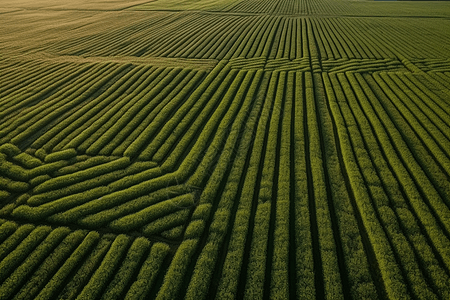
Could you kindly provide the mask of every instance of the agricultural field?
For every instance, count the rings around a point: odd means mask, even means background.
[[[315,0],[72,0],[0,0],[0,299],[355,299],[450,299],[450,2]]]

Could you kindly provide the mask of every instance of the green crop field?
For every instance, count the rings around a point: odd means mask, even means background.
[[[0,0],[0,299],[195,299],[450,299],[450,2],[327,0]]]

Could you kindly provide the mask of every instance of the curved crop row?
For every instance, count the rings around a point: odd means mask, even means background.
[[[430,59],[424,58],[422,59],[414,59],[413,62],[417,67],[426,72],[449,72],[450,70],[450,63],[449,59],[440,59],[438,58],[434,59]]]
[[[344,58],[336,60],[328,60],[322,61],[322,65],[323,71],[330,73],[339,73],[350,72],[361,73],[383,71],[395,72],[398,71],[407,71],[403,64],[398,60],[389,59],[389,58],[377,60],[373,59],[349,59]]]
[[[286,58],[266,59],[262,57],[254,58],[243,58],[239,57],[230,59],[228,63],[232,69],[253,70],[257,70],[261,69],[267,71],[310,71],[310,62],[309,58],[290,59]]]

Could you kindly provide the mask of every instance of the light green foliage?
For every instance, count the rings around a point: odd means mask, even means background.
[[[258,205],[255,216],[255,220],[253,232],[253,237],[251,247],[246,284],[245,285],[245,290],[244,299],[258,299],[262,298],[264,293],[267,252],[267,239],[269,226],[271,203],[272,202],[268,201]]]
[[[178,187],[162,189],[148,196],[142,196],[137,198],[133,200],[117,206],[89,215],[78,221],[81,225],[97,227],[104,226],[112,221],[120,218],[124,216],[132,214],[144,208],[149,207],[162,201],[166,201],[169,195],[174,196],[177,194],[182,194],[186,191],[182,186],[178,186]],[[70,216],[70,211],[68,215]]]
[[[67,175],[75,172],[83,170],[100,165],[100,164],[104,164],[116,159],[116,158],[112,157],[102,156],[96,156],[92,157],[80,155],[76,157],[77,161],[77,162],[66,167],[64,167],[58,170],[55,174],[57,176]]]
[[[108,143],[113,139],[120,141],[122,137],[124,137],[141,122],[144,117],[153,109],[160,99],[155,99],[157,94],[160,98],[164,95],[160,93],[163,89],[166,91],[174,86],[178,82],[174,79],[181,69],[175,68],[176,69],[166,68],[161,74],[161,78],[156,78],[149,87],[143,97],[138,100],[136,104],[126,111],[113,126],[109,128],[102,136],[86,149],[86,153],[90,155],[103,154],[109,154],[111,148],[111,151],[114,146],[110,147]],[[149,101],[150,105],[146,105]]]
[[[93,72],[88,72],[89,76],[84,76],[78,83],[79,86],[71,86],[53,95],[54,98],[58,94],[64,97],[64,101],[56,101],[56,103],[48,102],[40,107],[41,112],[33,116],[26,116],[26,121],[24,120],[17,119],[18,122],[22,121],[21,123],[12,133],[19,131],[20,132],[11,139],[11,143],[20,143],[22,142],[40,128],[46,125],[59,115],[78,105],[90,97],[110,80],[128,66],[125,65],[119,66],[111,64],[107,64],[96,67],[93,67]],[[108,75],[104,76],[98,76],[97,72],[102,73],[106,71]],[[49,103],[51,106],[51,110],[47,112],[43,110],[48,108]]]
[[[205,298],[208,285],[211,279],[213,269],[217,258],[218,252],[224,240],[230,220],[231,209],[239,187],[239,181],[247,153],[249,149],[249,139],[242,143],[237,151],[236,158],[232,168],[223,194],[220,200],[218,208],[215,213],[211,225],[207,243],[203,249],[195,268],[194,273],[188,288],[186,298],[192,299],[200,297]],[[242,115],[238,115],[237,120],[232,129],[224,149],[231,144],[232,145],[237,137],[236,134],[239,130],[239,126],[242,126]],[[255,90],[252,88],[247,96],[246,100],[254,96]],[[261,80],[260,72],[253,83],[253,85]],[[244,135],[250,135],[252,131],[244,129]],[[248,75],[245,79],[251,79]],[[228,153],[224,151],[225,156]]]
[[[239,72],[232,83],[216,111],[220,112],[220,114],[216,113],[213,114],[206,124],[205,129],[209,131],[214,128],[213,124],[218,124],[218,119],[223,118],[219,125],[219,130],[214,138],[209,150],[201,157],[196,156],[195,154],[200,152],[200,149],[204,149],[204,146],[209,136],[207,132],[203,135],[205,138],[198,142],[193,149],[193,155],[187,157],[185,161],[191,164],[196,160],[202,160],[202,162],[195,171],[189,180],[188,183],[195,186],[199,185],[207,174],[208,166],[210,169],[210,161],[217,155],[221,147],[220,143],[223,143],[223,139],[226,138],[227,130],[232,126],[231,122],[238,109],[241,102],[245,100],[245,90],[249,85],[255,72]],[[236,126],[242,126],[242,119],[237,119]],[[248,96],[252,96],[255,91],[251,90]],[[255,82],[259,82],[259,78],[255,78]],[[248,105],[249,101],[243,102]],[[247,106],[241,109],[246,110]],[[228,154],[226,150],[224,154]]]
[[[69,162],[65,160],[60,160],[55,162],[49,163],[43,165],[30,170],[28,173],[30,178],[34,178],[41,175],[52,175],[52,173],[70,164],[69,163]]]
[[[290,171],[291,173],[290,156],[291,123],[293,92],[293,84],[294,78],[293,73],[288,73],[286,80],[289,84],[286,93],[286,101],[280,114],[281,122],[280,135],[281,133],[280,146],[280,162],[278,174],[278,184],[277,197],[275,202],[276,210],[275,216],[274,245],[273,261],[272,262],[271,286],[270,291],[272,299],[285,299],[289,298],[289,243],[290,201],[294,201],[290,199]]]
[[[265,108],[263,112],[267,112],[269,130],[267,144],[266,152],[262,153],[263,165],[262,175],[260,189],[258,197],[258,205],[256,209],[249,262],[244,298],[249,299],[263,297],[265,278],[266,262],[269,225],[271,214],[272,203],[277,200],[272,199],[273,180],[275,165],[275,159],[277,143],[277,137],[280,115],[283,110],[282,100],[284,91],[276,88],[278,84],[284,87],[284,82],[286,73],[273,72],[268,91],[268,96],[271,100]]]
[[[32,196],[29,202],[30,205],[38,205],[52,201],[56,199],[60,199],[71,195],[81,193],[84,195],[87,190],[98,188],[105,190],[112,191],[119,189],[124,186],[134,182],[139,178],[153,177],[155,173],[158,174],[158,169],[153,170],[154,163],[135,163],[125,169],[120,169],[120,165],[127,164],[127,157],[124,161],[114,164],[116,168],[119,164],[119,168],[115,170],[105,170],[103,165],[92,167],[96,168],[95,172],[106,172],[108,173],[66,186],[66,182],[62,183],[63,187],[56,190],[52,190]],[[85,176],[91,177],[92,171],[84,172]],[[109,185],[107,189],[101,186],[105,185]],[[78,173],[78,175],[83,175],[83,174]]]
[[[72,138],[66,138],[56,147],[60,146],[64,148],[77,148],[77,150],[84,151],[97,139],[110,128],[111,128],[121,115],[116,113],[121,109],[125,111],[137,101],[137,95],[142,96],[143,91],[146,87],[151,88],[152,80],[163,70],[148,66],[143,68],[142,68],[132,77],[133,83],[127,90],[127,92],[119,96],[113,97],[110,101],[116,100],[113,106],[108,109],[107,111],[103,110],[104,114],[97,115],[87,124],[90,126],[82,126],[79,131],[75,131],[71,134]]]
[[[212,93],[223,80],[229,69],[224,68],[225,63],[220,63],[203,81],[190,96],[188,100],[180,108],[170,120],[166,123],[161,131],[143,151],[139,156],[139,159],[143,160],[147,160],[152,158],[157,150],[160,149],[161,145],[166,144],[168,148],[180,132],[174,128],[184,128],[189,121],[194,117],[196,112],[204,105],[205,101],[209,99]]]
[[[40,148],[37,151],[36,149],[35,156],[38,158],[42,161],[44,161],[47,155],[46,151],[44,149]]]
[[[41,205],[38,207],[31,207],[27,205],[20,206],[13,211],[12,215],[16,216],[20,218],[25,218],[29,220],[40,220],[58,212],[64,210],[71,208],[74,206],[79,205],[91,200],[101,198],[104,194],[108,192],[108,188],[104,187],[99,187],[80,194],[74,194],[70,196],[64,197],[55,201]],[[27,201],[32,201],[32,197]],[[73,218],[78,216],[72,216]],[[56,216],[54,220],[57,220]]]
[[[189,71],[188,69],[175,68],[170,70],[166,77],[162,78],[155,87],[146,94],[144,98],[139,100],[140,106],[135,106],[122,117],[125,117],[128,113],[132,113],[130,121],[113,137],[115,138],[105,145],[99,153],[102,154],[107,155],[113,152],[117,155],[121,155],[123,152],[121,145],[126,140],[134,140],[136,135],[141,131],[144,126],[150,122],[171,99],[172,94],[182,87],[184,82],[183,80]],[[140,108],[141,105],[145,105]]]
[[[78,131],[84,127],[89,119],[96,113],[106,106],[111,103],[112,100],[119,96],[127,90],[133,81],[128,79],[136,79],[140,73],[140,69],[146,69],[144,68],[133,68],[133,69],[114,83],[106,92],[95,98],[95,100],[89,102],[89,104],[84,106],[78,111],[62,121],[59,126],[53,127],[35,141],[32,146],[37,148],[43,146],[47,149],[53,149],[53,151],[60,151],[66,143],[74,137],[73,130]]]
[[[0,209],[0,216],[7,216],[11,214],[11,213],[17,205],[14,203],[10,203],[8,204],[7,204]]]
[[[360,172],[364,172],[366,169],[359,169],[357,162],[352,149],[349,138],[343,130],[337,129],[340,136],[342,150],[346,167],[350,175],[350,183],[352,184],[355,195],[359,201],[357,201],[358,208],[364,223],[368,224],[366,227],[369,238],[373,240],[372,244],[379,263],[380,270],[382,274],[386,287],[386,293],[392,297],[400,297],[400,295],[407,295],[405,283],[398,265],[397,264],[393,253],[386,236],[378,222],[380,221],[376,216],[376,211],[369,202],[362,200],[370,199],[367,189],[362,181],[363,177]],[[335,103],[331,103],[331,108],[335,110]],[[335,113],[335,117],[341,117],[340,114]]]
[[[352,296],[363,295],[368,298],[376,299],[378,297],[370,273],[361,238],[355,238],[359,231],[355,214],[351,202],[351,200],[345,187],[345,182],[338,176],[341,172],[338,160],[331,155],[332,151],[337,151],[337,148],[329,147],[327,152],[328,166],[329,171],[332,175],[330,179],[333,183],[333,201],[336,211],[336,217],[340,220],[339,225],[339,230],[342,241],[342,246],[345,257],[345,265],[348,271],[349,282]],[[334,92],[326,72],[323,76],[324,85],[330,105],[334,105]],[[341,118],[335,118],[334,122],[341,122]],[[372,144],[371,149],[375,146]]]
[[[334,284],[341,281],[338,265],[336,244],[334,239],[330,213],[334,213],[330,209],[329,203],[330,199],[326,187],[326,171],[324,168],[325,153],[320,144],[321,140],[321,131],[318,116],[320,107],[318,107],[319,100],[323,98],[323,85],[319,84],[319,74],[314,74],[306,73],[305,79],[306,83],[307,121],[308,131],[311,133],[309,137],[311,169],[312,175],[312,184],[314,188],[314,199],[316,211],[317,225],[319,236],[319,243],[321,251],[322,266],[324,275],[325,297],[334,298],[342,298],[342,286]],[[317,96],[308,92],[314,88],[318,89]],[[309,90],[308,86],[312,87]]]
[[[153,160],[160,162],[168,150],[178,138],[182,137],[176,148],[164,162],[163,167],[171,167],[176,163],[187,147],[191,142],[199,128],[203,128],[202,134],[198,140],[190,154],[184,159],[180,168],[181,174],[186,173],[195,166],[195,163],[199,158],[202,153],[199,149],[204,149],[204,145],[209,139],[215,127],[210,125],[213,122],[217,123],[217,119],[221,117],[225,113],[225,109],[229,104],[231,99],[230,95],[234,94],[233,88],[236,89],[242,79],[244,72],[237,74],[238,72],[225,67],[219,75],[216,82],[220,82],[220,86],[215,90],[211,89],[214,85],[209,86],[207,90],[202,94],[200,98],[189,111],[174,131],[154,155]],[[187,128],[187,132],[181,137],[180,135],[190,122],[193,122],[191,126]],[[223,93],[227,92],[227,88],[230,94],[225,94],[224,99],[221,99]],[[195,113],[201,112],[201,113],[195,117]],[[220,108],[214,110],[218,104]]]
[[[167,103],[155,117],[150,126],[147,126],[135,139],[126,149],[123,153],[126,157],[127,156],[133,157],[137,155],[138,151],[144,147],[146,141],[148,141],[150,136],[152,136],[160,125],[166,123],[167,119],[167,115],[171,113],[192,90],[193,88],[200,80],[205,74],[202,72],[196,72],[191,80],[191,76],[186,76],[189,80],[184,87],[182,83],[176,86],[178,87],[182,87],[181,91],[174,90],[179,93],[168,103]],[[119,152],[118,148],[115,152]]]
[[[398,254],[402,265],[407,270],[406,273],[412,283],[414,281],[413,292],[417,295],[422,295],[427,298],[431,299],[437,296],[432,291],[428,289],[423,273],[422,273],[418,264],[414,257],[413,249],[407,242],[408,235],[401,232],[401,228],[395,220],[397,217],[394,211],[386,206],[388,203],[388,198],[384,191],[374,185],[381,185],[380,179],[374,174],[369,174],[365,170],[364,175],[366,181],[371,183],[369,186],[374,202],[378,207],[380,216],[389,235],[392,240],[395,240],[394,248]],[[363,169],[371,169],[367,157],[365,162],[364,157],[359,157],[360,164]],[[404,206],[404,204],[397,202],[398,207]],[[367,134],[368,138],[372,137],[372,134]],[[360,156],[364,156],[362,150]],[[344,87],[346,84],[344,81],[343,83]],[[355,135],[356,139],[359,136]]]
[[[193,213],[192,218],[193,219],[208,219],[211,212],[212,205],[209,203],[204,203],[206,204],[201,204],[197,206]]]

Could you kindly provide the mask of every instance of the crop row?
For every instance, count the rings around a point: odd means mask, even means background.
[[[214,9],[215,10],[220,9],[223,11],[239,13],[269,14],[284,15],[319,16],[389,16],[393,17],[404,16],[433,16],[433,17],[446,15],[448,7],[445,5],[433,7],[431,11],[429,6],[424,6],[414,5],[407,8],[401,3],[386,6],[381,3],[362,4],[357,2],[344,2],[337,0],[285,0],[274,3],[270,1],[260,0],[244,1],[242,0],[231,4],[227,8],[222,5],[218,5],[214,7],[210,7],[206,10]],[[157,8],[162,9],[162,5]],[[199,5],[197,9],[202,9]],[[180,0],[171,0],[175,2]],[[179,3],[184,5],[184,2]]]
[[[289,15],[304,16],[385,16],[395,17],[402,16],[410,17],[415,16],[445,17],[447,12],[448,7],[444,4],[431,7],[424,5],[403,5],[403,3],[394,3],[387,6],[382,3],[371,3],[345,2],[337,0],[284,0],[276,2],[264,0],[238,0],[228,1],[224,0],[216,1],[209,0],[199,1],[167,0],[160,0],[162,1],[144,3],[140,5],[130,7],[129,10],[137,10],[165,12],[168,10],[197,11],[233,13],[248,13],[270,15],[268,14],[291,16]]]
[[[111,26],[109,18],[96,18],[95,25],[91,24],[85,24],[89,29],[90,35],[86,37],[86,29],[74,28],[72,29],[70,38],[64,39],[62,43],[48,45],[50,51],[66,53],[70,50],[72,54],[79,55],[87,54],[88,50],[83,46],[88,45],[92,42],[100,43],[98,42],[106,43],[113,48],[126,50],[135,48],[135,44],[132,44],[124,42],[129,35],[137,34],[142,30],[148,27],[156,26],[157,28],[162,26],[165,27],[175,20],[179,19],[179,15],[168,13],[155,13],[152,17],[147,19],[137,18],[133,16],[123,16],[119,15],[114,18],[115,19],[114,26],[107,28]],[[107,34],[109,41],[105,39],[105,35],[103,35],[109,31],[114,33],[114,35]],[[145,35],[140,35],[140,39],[143,41],[148,41]],[[102,27],[102,29],[98,31],[98,27]],[[115,36],[120,39],[112,38]]]
[[[57,81],[30,98],[26,92],[27,98],[12,104],[7,101],[8,97],[4,100],[5,111],[14,110],[0,125],[0,139],[2,143],[11,142],[22,147],[26,146],[44,153],[50,153],[67,149],[76,149],[78,153],[83,153],[93,156],[121,156],[124,152],[131,156],[137,156],[143,146],[153,134],[157,134],[165,119],[173,114],[184,102],[204,77],[204,72],[177,68],[135,67],[130,65],[99,64],[82,66],[59,83],[58,76],[62,76],[58,71],[43,77],[42,82]],[[15,87],[11,86],[5,93],[11,92],[13,98]],[[41,75],[38,69],[34,74],[39,77]],[[22,76],[18,75],[16,80],[20,80]],[[37,84],[40,82],[31,82],[28,84]],[[27,84],[22,90],[28,90]],[[67,73],[67,68],[60,70]],[[102,76],[106,71],[108,76]]]
[[[141,228],[145,226],[145,232],[152,234],[160,233],[165,230],[184,224],[188,217],[187,213],[195,201],[192,195],[185,193],[194,191],[188,186],[164,181],[165,178],[158,180],[160,173],[159,169],[152,168],[148,169],[149,165],[144,163],[130,166],[126,168],[117,170],[110,170],[98,177],[81,181],[71,185],[40,193],[35,191],[40,185],[31,191],[32,195],[25,198],[26,203],[22,203],[12,212],[13,216],[30,220],[41,220],[45,219],[62,224],[69,222],[77,222],[83,226],[96,228],[108,225],[115,230],[122,231]],[[147,184],[152,192],[146,195],[139,187]],[[161,217],[170,220],[170,224],[165,223],[161,225],[155,224]],[[108,163],[90,169],[106,170]],[[120,159],[112,162],[120,169]],[[155,182],[155,185],[148,185],[148,182]],[[68,175],[68,178],[79,178]],[[43,182],[52,182],[51,179]]]
[[[285,0],[277,2],[273,2],[264,0],[253,0],[251,1],[241,1],[224,9],[225,11],[269,14],[290,15],[313,15],[322,14],[326,15],[341,14],[348,14],[354,12],[355,10],[348,7],[348,3],[344,3],[334,0],[322,0],[318,1],[304,0],[299,1]]]
[[[131,228],[136,229],[143,227],[144,233],[150,235],[159,234],[185,224],[189,214],[189,209],[194,201],[191,195],[182,195],[188,192],[193,192],[194,188],[175,182],[162,182],[158,191],[147,196],[138,195],[130,196],[121,190],[130,190],[136,185],[149,180],[155,180],[162,175],[160,168],[153,162],[136,162],[132,164],[127,156],[122,158],[102,156],[77,156],[75,149],[68,149],[43,156],[42,160],[19,150],[15,145],[5,144],[0,147],[0,167],[3,175],[0,179],[0,187],[2,191],[2,200],[14,196],[15,201],[3,207],[1,212],[3,216],[17,207],[13,215],[30,220],[42,220],[47,218],[51,221],[65,224],[69,220],[75,221],[82,218],[78,223],[91,228],[97,228],[125,215],[134,214],[134,224],[115,225],[114,229],[123,230]],[[120,201],[126,202],[122,205],[109,210],[108,202],[112,196],[116,204]],[[78,205],[84,213],[80,215]],[[103,207],[102,211],[98,214],[99,207]],[[144,219],[138,217],[145,214]],[[86,217],[89,213],[94,214]]]
[[[360,74],[337,75],[324,73],[323,77],[327,90],[327,96],[330,100],[330,107],[336,123],[345,167],[349,175],[350,184],[356,197],[356,204],[374,249],[388,296],[394,298],[404,294],[413,295],[419,298],[427,298],[448,297],[449,290],[443,283],[440,276],[446,277],[448,251],[444,250],[448,241],[448,231],[442,218],[447,218],[448,210],[435,188],[423,174],[422,170],[406,144],[380,102],[381,96],[376,97],[372,90],[376,88],[373,79],[366,82]],[[423,232],[419,227],[430,222],[435,223],[433,232]],[[424,196],[424,192],[430,201],[424,201]]]
[[[302,45],[304,20],[297,18],[289,18],[262,16],[220,16],[196,13],[187,15],[175,14],[164,19],[159,23],[149,23],[146,19],[140,24],[134,23],[124,28],[120,28],[103,36],[88,36],[72,39],[66,45],[63,41],[57,48],[52,50],[64,55],[77,55],[87,53],[93,56],[152,56],[198,58],[228,59],[235,57],[263,57],[278,58],[285,57],[293,59],[305,56],[304,50]],[[125,47],[119,47],[124,44],[130,45]]]
[[[330,250],[334,248],[338,258],[334,268],[339,270],[339,279],[335,275],[334,280],[341,280],[342,290],[335,288],[333,295],[332,283],[330,287],[330,280],[326,279],[323,284],[328,287],[328,293],[335,296],[341,294],[345,298],[352,297],[356,298],[360,297],[374,299],[378,297],[384,298],[384,290],[379,280],[377,271],[370,247],[367,242],[367,231],[361,223],[361,219],[357,212],[356,200],[347,178],[353,174],[347,173],[343,166],[341,149],[336,145],[337,137],[336,126],[330,113],[329,104],[326,94],[326,86],[317,72],[309,80],[315,88],[316,114],[318,121],[318,132],[316,136],[320,137],[322,150],[317,155],[322,161],[322,167],[319,159],[317,167],[327,183],[322,193],[326,200],[322,205],[328,206],[330,223],[332,229],[328,234],[329,238],[324,240],[324,245],[327,245]],[[311,145],[304,144],[306,156],[311,152]],[[314,194],[310,184],[308,193],[311,198]],[[314,173],[308,173],[303,175],[314,179]],[[329,262],[325,262],[329,271],[333,270]],[[309,130],[307,121],[303,127]],[[322,284],[316,277],[316,284]],[[308,136],[307,130],[303,135]],[[307,103],[303,109],[307,110]],[[303,111],[299,105],[298,110]],[[312,232],[318,232],[317,228]],[[319,242],[316,237],[315,243]]]
[[[221,16],[198,13],[194,14],[174,14],[162,19],[160,23],[143,20],[140,25],[135,23],[111,32],[103,36],[92,36],[88,35],[72,39],[66,42],[62,41],[51,50],[66,55],[88,54],[92,56],[153,56],[226,59],[236,57],[258,57],[263,56],[273,58],[286,57],[292,59],[305,56],[303,43],[305,38],[303,30],[304,20],[297,18],[288,18],[264,16]],[[124,44],[129,46],[119,47]]]
[[[254,0],[250,1],[241,1],[236,4],[233,6],[228,10],[235,12],[242,12],[263,13],[273,13],[278,5],[279,5],[279,2],[275,2],[262,0]]]
[[[194,11],[213,11],[211,12],[227,11],[237,2],[242,0],[214,0],[192,1],[170,0],[162,0],[164,1],[152,2],[148,2],[138,5],[129,8],[129,10],[156,11],[178,10],[187,11],[193,10]]]
[[[219,174],[226,156],[221,156],[205,187],[185,234],[185,239],[170,266],[158,295],[159,300],[183,294],[188,299],[219,299],[275,297],[287,298],[293,295],[307,299],[313,297],[334,299],[348,297],[384,298],[411,297],[432,299],[448,297],[448,235],[446,198],[440,198],[443,187],[425,176],[447,176],[440,168],[441,175],[420,170],[428,167],[414,162],[418,156],[398,132],[395,118],[375,87],[377,75],[345,74],[316,74],[296,72],[266,72],[259,91],[266,96],[264,101],[257,96],[245,129],[228,172]],[[421,98],[431,107],[423,113],[438,112],[439,105],[426,98]],[[404,77],[404,85],[419,93]],[[418,94],[414,101],[419,104]]]
[[[409,15],[397,7],[413,8],[409,3],[392,3],[391,10],[369,11],[383,3],[343,2],[338,0],[226,1],[159,0],[132,8],[150,12],[110,11],[106,13],[34,9],[2,14],[2,23],[7,29],[0,33],[0,115],[0,219],[0,270],[0,299],[391,299],[450,299],[450,98],[449,49],[450,37],[445,18],[375,18],[370,15]],[[51,27],[42,15],[68,21]],[[424,17],[436,12],[437,3]],[[19,16],[25,17],[14,26]]]
[[[402,62],[398,60],[388,59],[351,59],[341,58],[343,59],[331,60],[324,60],[321,62],[322,66],[322,71],[330,73],[341,73],[348,72],[363,73],[384,71],[389,72],[409,72]]]
[[[253,70],[258,69],[262,69],[266,71],[310,71],[310,63],[309,58],[303,58],[295,59],[291,60],[287,58],[282,58],[266,60],[265,58],[261,57],[255,58],[234,58],[230,59],[228,63],[232,69]]]
[[[186,93],[185,85],[189,88],[196,84],[200,76],[194,76],[196,72],[177,69],[161,69],[145,67],[124,77],[89,105],[80,107],[72,113],[71,117],[63,121],[38,139],[31,147],[42,147],[51,151],[54,146],[55,150],[73,148],[91,155],[121,155],[129,146],[145,129],[158,114],[165,110],[169,113],[175,108]],[[183,93],[177,98],[173,98],[180,92]],[[177,100],[168,104],[171,99]],[[123,124],[127,124],[125,129]]]
[[[14,66],[2,71],[2,86],[1,90],[2,96],[0,104],[1,111],[0,116],[5,120],[14,116],[20,112],[25,106],[38,100],[41,96],[46,94],[56,87],[69,81],[72,77],[67,77],[66,74],[74,71],[75,66],[66,63],[52,64],[47,64],[43,66],[40,64],[34,64],[30,62],[25,62],[21,64],[17,62]],[[35,90],[31,90],[27,87],[31,85],[36,86]]]
[[[440,101],[436,102],[437,99],[431,99],[422,92],[404,75],[391,74],[390,76],[383,72],[378,75],[374,75],[374,77],[387,96],[391,99],[393,106],[385,106],[388,108],[396,109],[405,121],[401,120],[400,116],[392,112],[393,120],[400,126],[405,126],[406,121],[415,134],[409,135],[410,130],[404,130],[404,134],[410,136],[410,140],[419,138],[431,154],[422,153],[421,147],[415,147],[410,141],[409,146],[415,151],[429,164],[432,162],[426,158],[433,157],[437,165],[444,170],[450,169],[450,150],[448,146],[450,142],[450,122],[448,119],[448,107]],[[436,174],[436,170],[431,172]],[[448,193],[445,198],[449,197]],[[421,144],[415,143],[417,146]]]
[[[60,83],[56,82],[52,89],[45,94],[38,97],[25,109],[21,109],[19,114],[3,123],[2,121],[0,132],[1,141],[11,140],[16,144],[20,144],[32,135],[36,134],[36,131],[41,131],[74,108],[81,105],[92,97],[112,79],[116,76],[125,71],[128,66],[125,65],[119,66],[111,64],[101,64],[93,67],[83,66],[78,72],[74,72],[68,77],[73,80],[71,83],[61,88],[57,89]],[[100,76],[106,72],[108,76]],[[50,81],[50,78],[45,79]]]
[[[417,66],[417,67],[426,72],[450,72],[450,60],[448,59],[415,59],[411,61]]]
[[[120,231],[137,230],[145,226],[144,231],[153,234],[170,229],[170,225],[164,226],[158,224],[158,218],[166,218],[175,227],[183,225],[188,215],[185,211],[190,209],[196,200],[191,193],[202,186],[222,149],[223,143],[232,125],[237,117],[242,127],[249,106],[252,102],[253,94],[258,88],[262,72],[232,70],[220,63],[186,100],[185,93],[178,95],[163,108],[171,109],[166,113],[172,117],[168,123],[158,115],[156,119],[160,125],[148,122],[148,127],[141,126],[143,134],[133,141],[125,153],[133,157],[138,156],[140,161],[131,163],[129,157],[107,156],[90,151],[92,146],[85,151],[93,156],[82,155],[84,148],[69,148],[45,154],[49,141],[33,153],[38,159],[31,155],[25,154],[42,164],[29,170],[21,166],[13,159],[5,159],[4,163],[9,167],[11,180],[19,179],[30,184],[25,184],[23,192],[27,192],[17,204],[12,215],[18,218],[37,221],[45,219],[62,224],[73,221],[90,228],[107,226]],[[133,124],[127,123],[126,129],[120,121],[132,107],[111,126],[105,132],[115,137],[111,141],[116,143],[120,136],[121,130],[128,130]],[[174,74],[171,78],[175,80],[177,75],[190,72],[183,70],[161,70],[160,73]],[[50,129],[32,145],[38,145],[53,134]],[[6,144],[14,154],[13,158],[22,155],[17,147]],[[146,110],[140,106],[135,112],[134,120],[138,119],[141,111]],[[96,100],[80,109],[95,108]],[[76,146],[77,140],[73,139],[70,146]],[[151,132],[155,132],[156,137],[151,140]],[[179,108],[177,102],[186,101]],[[157,103],[158,97],[154,97],[152,103]],[[193,73],[186,81],[196,77]],[[95,141],[92,145],[101,142],[101,138]],[[144,146],[142,154],[137,151]],[[111,89],[116,88],[116,84],[112,84]],[[87,113],[76,116],[82,118]],[[159,166],[152,161],[159,161]],[[172,116],[175,107],[178,109]],[[185,181],[192,175],[189,182]],[[178,91],[175,87],[173,94]],[[70,119],[67,124],[71,127]],[[152,141],[146,146],[148,140]],[[196,143],[190,143],[194,139]]]
[[[323,59],[358,58],[389,58],[428,57],[428,58],[445,56],[444,52],[448,50],[438,49],[434,46],[444,42],[446,37],[441,36],[430,39],[428,38],[431,26],[425,26],[419,30],[413,32],[407,31],[408,21],[406,23],[394,19],[389,21],[381,22],[375,19],[367,18],[324,18],[322,19],[310,19],[314,34],[314,38],[319,48],[320,57]],[[389,32],[388,36],[385,32]]]
[[[206,184],[185,234],[185,238],[167,272],[157,299],[169,299],[184,294],[187,299],[206,299],[210,298],[233,299],[239,295],[250,299],[268,296],[275,298],[287,298],[295,296],[305,299],[324,296],[331,299],[343,297],[341,278],[350,283],[354,295],[367,295],[375,298],[377,293],[374,286],[361,242],[351,237],[358,234],[358,228],[350,208],[343,204],[338,208],[330,206],[329,201],[340,203],[338,199],[327,199],[327,180],[320,157],[322,150],[320,133],[323,129],[318,121],[313,79],[311,74],[303,76],[301,72],[266,72],[249,115],[239,143],[235,147],[235,160],[230,162],[230,171],[222,172],[222,163],[227,164],[229,143],[233,147],[235,130],[231,131],[217,164]],[[335,238],[329,214],[337,214],[340,230]],[[334,238],[345,240],[344,254],[340,255],[334,242]],[[309,131],[311,135],[308,140],[303,133],[295,134],[297,130]],[[332,181],[345,186],[337,178]],[[341,275],[341,268],[348,271]],[[310,188],[316,184],[315,192]]]
[[[275,15],[254,15],[214,14],[197,12],[187,13],[171,13],[151,12],[148,17],[138,20],[130,20],[130,24],[120,24],[116,29],[100,34],[93,30],[85,30],[66,40],[62,39],[48,46],[48,50],[63,55],[114,56],[195,58],[200,59],[226,59],[242,57],[250,58],[265,57],[269,59],[282,58],[296,59],[309,56],[309,49],[314,43],[318,46],[321,59],[375,59],[418,58],[441,59],[442,71],[449,69],[444,59],[448,51],[447,42],[450,37],[447,33],[436,35],[432,33],[438,21],[421,22],[420,27],[411,32],[406,29],[415,25],[412,20],[404,19],[400,20],[396,19],[329,17],[318,18]],[[255,1],[270,6],[279,5],[268,1]],[[251,2],[242,2],[237,5],[251,5]],[[312,29],[309,33],[307,27]]]
[[[202,72],[171,68],[135,67],[111,84],[98,96],[104,101],[118,89],[129,90],[127,108],[108,115],[115,106],[93,100],[80,108],[81,112],[65,124],[65,129],[85,115],[86,131],[100,119],[117,118],[89,143],[73,138],[65,147],[58,147],[51,129],[32,142],[37,148],[23,152],[11,143],[0,146],[2,176],[1,187],[12,201],[1,211],[5,217],[94,229],[106,228],[117,233],[128,232],[180,242],[172,259],[164,264],[165,273],[154,274],[155,259],[149,259],[136,274],[151,246],[146,239],[120,235],[104,242],[96,237],[102,249],[80,257],[93,257],[78,265],[79,271],[50,265],[52,260],[61,265],[87,236],[85,231],[71,231],[63,227],[55,229],[3,222],[4,251],[0,253],[5,290],[8,295],[36,295],[43,290],[49,299],[58,293],[65,297],[96,298],[131,297],[143,292],[159,299],[174,299],[183,294],[187,299],[230,298],[315,298],[339,299],[350,297],[384,298],[388,297],[447,298],[450,263],[450,247],[448,171],[449,107],[444,98],[448,90],[434,77],[426,73],[388,73],[274,71],[234,69],[224,60],[205,76]],[[27,247],[39,249],[31,258],[44,266],[29,266]],[[121,135],[125,141],[132,135],[124,152],[115,152]],[[169,97],[153,120],[147,120],[155,108]],[[45,288],[40,278],[58,286]],[[154,281],[158,288],[147,288],[146,280]],[[60,279],[50,280],[64,268]],[[56,252],[46,261],[44,253]],[[174,87],[168,91],[164,85],[172,83]],[[232,61],[243,66],[245,59]],[[13,262],[25,264],[20,269]]]
[[[2,233],[0,248],[0,299],[93,299],[101,296],[101,299],[134,299],[148,296],[155,284],[157,276],[162,272],[170,250],[169,246],[160,242],[152,243],[143,237],[131,238],[125,235],[100,234],[94,231],[78,230],[72,231],[65,227],[61,227],[53,229],[47,226],[21,225],[8,221],[2,220],[0,227]]]

